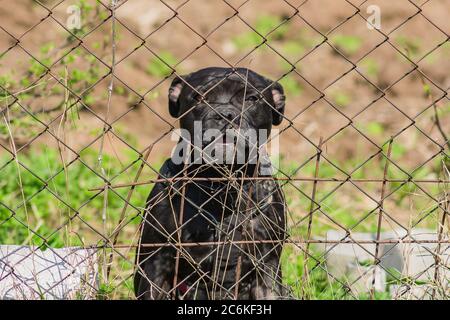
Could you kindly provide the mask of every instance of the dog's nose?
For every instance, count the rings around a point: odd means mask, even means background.
[[[238,113],[237,111],[230,108],[222,108],[214,111],[216,112],[216,113],[214,118],[220,122],[234,122],[236,121],[238,117]]]
[[[222,116],[226,119],[232,121],[237,117],[237,113],[232,110],[224,110],[220,112],[221,116]]]

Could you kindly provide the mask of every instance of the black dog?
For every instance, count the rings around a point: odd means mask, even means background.
[[[253,145],[244,139],[245,163],[237,162],[218,164],[213,161],[203,163],[195,162],[191,152],[182,154],[185,160],[181,164],[169,158],[160,170],[160,178],[167,181],[156,183],[147,200],[140,242],[136,253],[135,294],[138,299],[271,299],[285,296],[280,267],[280,259],[283,242],[286,238],[285,225],[285,201],[281,189],[266,168],[271,165],[260,151],[256,153],[256,161],[250,162],[250,151],[257,149],[265,142],[258,138]],[[283,118],[285,99],[282,86],[248,69],[207,68],[173,80],[169,92],[169,111],[172,116],[180,119],[180,127],[188,132],[192,138],[196,136],[194,121],[199,121],[202,126],[201,134],[210,129],[218,129],[223,137],[202,138],[200,150],[212,145],[225,146],[226,129],[232,129],[239,134],[244,129],[263,129],[270,133],[272,125],[279,125]],[[180,145],[187,141],[193,143],[188,139],[180,139]],[[239,144],[235,138],[232,146]]]

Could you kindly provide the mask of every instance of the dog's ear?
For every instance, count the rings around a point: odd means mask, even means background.
[[[272,107],[272,124],[274,125],[278,125],[282,122],[285,108],[285,97],[283,87],[277,82],[273,82],[272,86],[270,88],[271,91],[274,104]]]
[[[169,90],[168,96],[169,104],[169,112],[172,117],[177,118],[180,114],[180,112],[179,97],[183,88],[184,84],[183,80],[179,77],[176,77],[172,82],[170,87]]]

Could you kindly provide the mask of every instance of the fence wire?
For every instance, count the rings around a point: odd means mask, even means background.
[[[246,299],[250,298],[317,299],[379,298],[406,299],[447,299],[450,291],[449,184],[450,52],[448,13],[450,4],[445,1],[346,1],[225,1],[50,1],[0,2],[0,91],[1,109],[0,142],[1,150],[0,244],[31,246],[29,252],[13,260],[14,251],[1,255],[0,289],[12,276],[15,289],[28,292],[23,298],[52,298],[55,289],[74,274],[81,278],[80,291],[65,298]],[[207,95],[194,87],[184,75],[206,66],[230,67],[231,74],[263,96],[265,90],[256,89],[237,68],[249,68],[282,84],[286,97],[286,111],[273,139],[279,139],[280,148],[273,176],[244,177],[224,168],[219,177],[202,177],[206,164],[190,172],[189,165],[170,178],[159,173],[165,159],[169,158],[179,119],[169,117],[166,94],[172,80],[177,77],[199,95],[199,102],[212,107]],[[19,264],[45,249],[59,258],[68,268],[68,274],[47,287],[36,289],[36,281],[25,281],[17,272]],[[188,240],[185,228],[199,222],[214,234],[213,240]],[[77,260],[58,248],[88,248],[89,256]],[[282,206],[287,221],[274,221],[266,204]],[[96,281],[79,275],[77,270],[87,262],[94,269]],[[247,230],[256,216],[266,235],[264,239]],[[380,7],[382,27],[377,29],[367,7]],[[161,203],[174,205],[158,220],[152,212]],[[158,233],[162,241],[146,242],[142,231]],[[272,193],[260,200],[253,191],[271,186]],[[208,196],[210,200],[199,204],[189,190]],[[139,297],[135,283],[147,283],[149,290]],[[182,216],[186,206],[198,212],[190,217]],[[155,185],[166,186],[149,198],[148,194]],[[220,202],[222,213],[208,211]],[[269,262],[273,254],[280,259],[278,266]],[[168,228],[160,219],[174,219]],[[166,270],[171,279],[159,279]],[[219,87],[225,77],[208,90]],[[157,267],[144,267],[147,260]],[[230,197],[233,207],[222,197]]]

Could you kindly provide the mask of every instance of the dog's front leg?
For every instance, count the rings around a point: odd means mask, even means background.
[[[282,284],[282,276],[280,268],[275,266],[277,264],[268,263],[265,264],[256,271],[257,274],[255,279],[252,283],[250,294],[250,299],[255,300],[270,300],[283,298],[285,295],[284,288]],[[275,263],[278,261],[274,261]]]
[[[155,253],[142,263],[141,264],[142,271],[137,271],[139,278],[136,284],[136,296],[138,299],[149,300],[153,300],[170,299],[170,292],[172,288],[171,281],[173,278],[173,266],[169,262],[173,260],[169,258],[169,254],[160,252]]]

